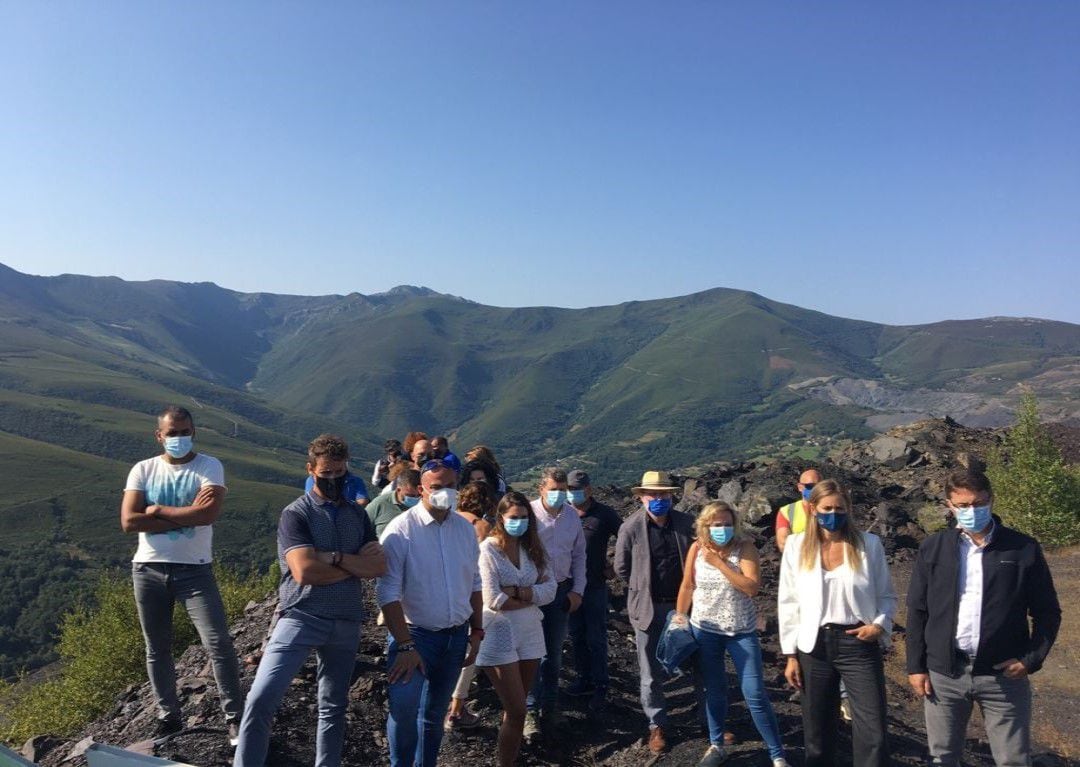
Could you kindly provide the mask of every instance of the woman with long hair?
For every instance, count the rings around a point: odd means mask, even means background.
[[[781,564],[778,609],[781,649],[787,657],[785,676],[792,686],[803,691],[802,710],[806,766],[811,767],[835,765],[841,681],[846,686],[852,709],[853,764],[872,767],[888,765],[885,692],[882,650],[888,645],[897,600],[879,537],[859,530],[852,523],[850,497],[836,480],[825,480],[815,485],[808,500],[810,514],[805,531],[788,537]]]
[[[491,531],[496,503],[493,490],[483,482],[469,482],[461,485],[457,499],[456,513],[472,524],[478,540],[481,545]],[[481,724],[481,717],[469,709],[467,705],[470,687],[476,675],[477,668],[475,663],[462,668],[458,682],[452,694],[450,705],[444,724],[444,730],[448,731],[474,728]]]
[[[511,491],[504,496],[497,507],[494,526],[490,535],[480,546],[480,567],[484,608],[484,636],[476,660],[476,666],[485,670],[503,706],[503,716],[498,738],[498,767],[513,767],[520,748],[526,713],[526,696],[532,685],[545,650],[539,606],[553,601],[557,586],[547,567],[547,556],[538,534],[536,521],[528,499],[520,493]]]
[[[774,767],[787,767],[777,719],[764,687],[761,647],[757,632],[757,612],[752,600],[761,586],[759,553],[751,538],[742,535],[740,521],[734,508],[721,500],[706,505],[699,513],[696,524],[696,539],[689,549],[673,622],[690,625],[698,644],[700,669],[704,683],[710,744],[698,767],[714,767],[725,761],[724,728],[727,710],[727,679],[724,655],[730,655],[747,705],[755,725],[767,746]]]

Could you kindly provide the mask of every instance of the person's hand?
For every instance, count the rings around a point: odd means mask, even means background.
[[[916,673],[908,675],[909,683],[916,696],[920,698],[929,697],[933,695],[933,690],[928,673]]]
[[[393,665],[388,672],[388,682],[392,684],[399,681],[403,683],[409,683],[414,672],[424,675],[425,671],[422,659],[418,651],[414,649],[406,652],[398,652]]]
[[[203,485],[200,489],[192,503],[193,506],[201,506],[212,502],[215,493],[213,485]]]
[[[329,565],[333,565],[336,554],[335,552],[327,551],[316,551],[315,554],[316,559],[321,563]]]
[[[1019,660],[1015,658],[1011,658],[1000,663],[994,665],[993,669],[1001,670],[1006,678],[1013,679],[1020,679],[1028,675],[1028,671],[1025,665]]]
[[[463,667],[473,665],[476,659],[482,639],[482,635],[477,632],[471,632],[469,635],[469,650],[463,662]]]
[[[385,551],[379,542],[375,541],[371,541],[363,545],[358,553],[363,562],[363,567],[358,573],[359,577],[373,578],[382,576],[386,573],[387,567]]]
[[[573,591],[567,593],[568,607],[568,612],[573,613],[580,607],[582,600],[582,596]]]
[[[144,512],[148,517],[159,518],[161,510],[161,506],[157,504],[153,504],[146,506]]]
[[[689,621],[687,613],[677,612],[673,616],[671,622],[672,625],[680,627],[685,627],[688,625]]]
[[[514,586],[502,586],[501,590],[503,594],[510,598],[517,598],[517,596],[520,591],[518,587]]]
[[[784,673],[784,675],[789,685],[798,690],[803,690],[801,671],[797,658],[790,656],[787,659],[787,664]]]
[[[532,603],[533,599],[533,592],[531,587],[520,587],[518,591],[517,599],[522,602],[527,603]]]
[[[865,642],[872,642],[877,640],[884,634],[884,630],[879,624],[866,624],[857,628],[848,630],[845,633]]]

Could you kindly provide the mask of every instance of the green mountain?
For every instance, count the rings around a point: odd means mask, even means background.
[[[987,419],[1007,412],[1019,384],[1035,386],[1044,405],[1062,417],[1079,415],[1074,394],[1080,368],[1080,325],[1004,318],[898,327],[833,317],[737,290],[715,289],[683,297],[584,309],[489,307],[423,288],[401,287],[383,294],[309,297],[238,293],[207,283],[139,282],[71,275],[45,278],[25,275],[0,265],[0,551],[12,560],[42,549],[89,569],[123,564],[135,542],[118,531],[118,503],[130,464],[155,452],[152,416],[168,401],[188,405],[196,414],[198,446],[224,461],[230,493],[216,539],[220,559],[241,567],[265,566],[271,557],[276,513],[298,492],[306,441],[323,430],[342,432],[354,446],[355,464],[366,471],[384,439],[416,428],[448,434],[459,452],[481,441],[495,449],[510,477],[527,478],[532,470],[554,461],[590,468],[601,482],[627,482],[647,466],[676,467],[750,454],[812,456],[832,439],[868,436],[873,419],[952,408]],[[0,631],[0,674],[10,670],[22,640]]]

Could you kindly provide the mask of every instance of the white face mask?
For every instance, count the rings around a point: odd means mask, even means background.
[[[428,498],[428,502],[433,508],[443,510],[451,510],[455,507],[457,498],[457,491],[452,488],[444,488],[430,492]]]

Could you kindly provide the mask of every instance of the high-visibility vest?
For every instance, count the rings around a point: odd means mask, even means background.
[[[781,508],[779,512],[789,523],[791,533],[801,533],[805,531],[807,520],[807,514],[804,507],[803,501],[800,499]]]

